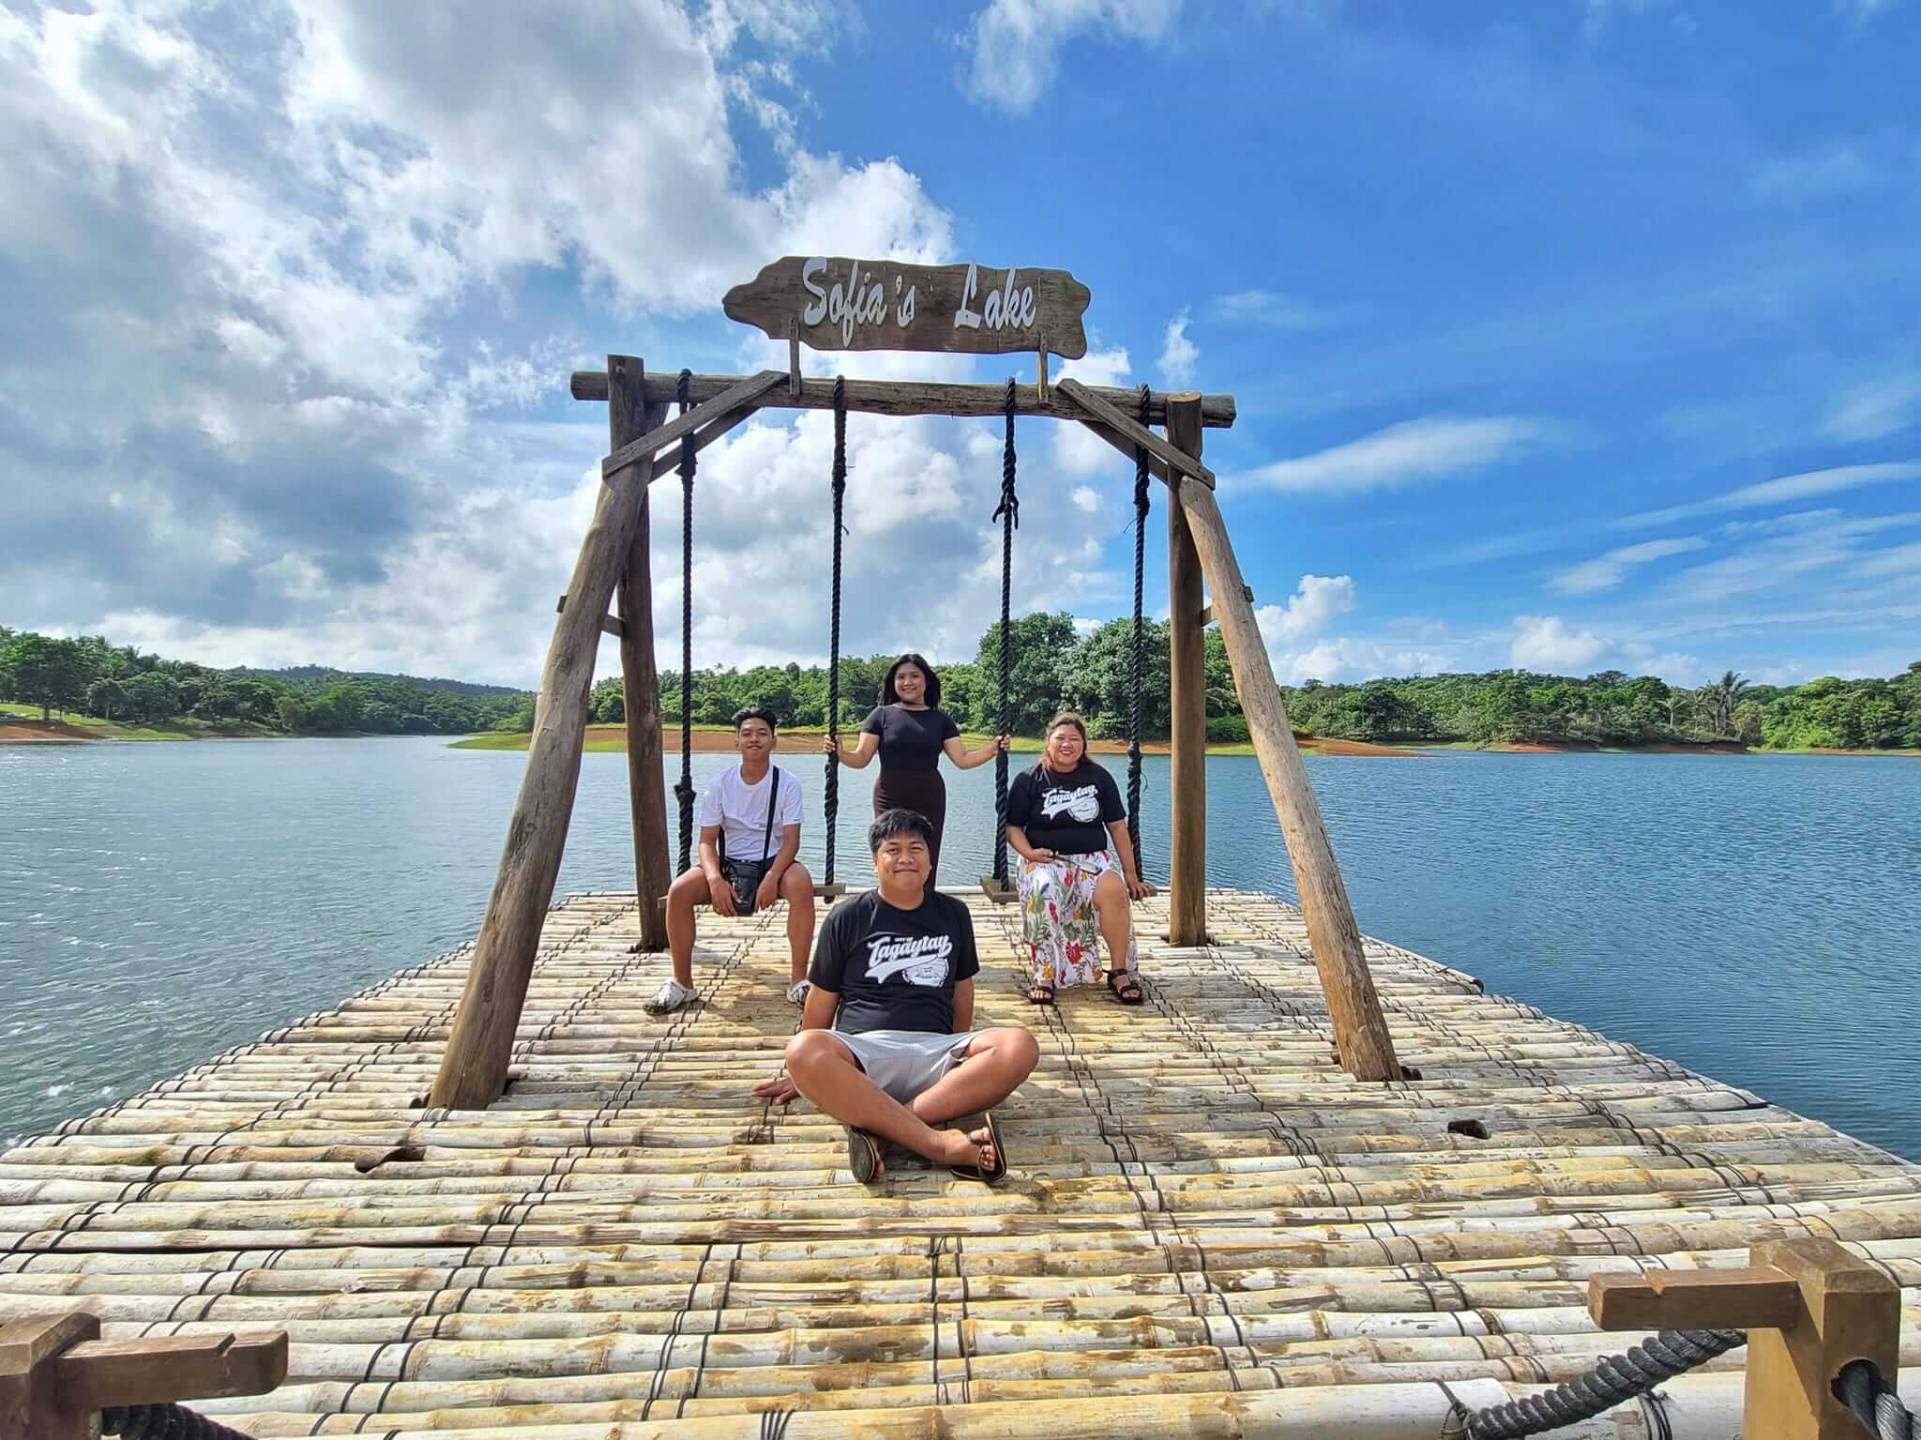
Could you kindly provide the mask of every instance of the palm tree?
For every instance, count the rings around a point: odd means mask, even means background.
[[[1730,669],[1717,680],[1702,688],[1699,694],[1700,703],[1706,711],[1713,734],[1718,738],[1734,734],[1733,715],[1742,698],[1751,687],[1751,682]]]

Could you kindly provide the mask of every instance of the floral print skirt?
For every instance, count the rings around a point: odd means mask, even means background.
[[[1094,902],[1095,885],[1106,871],[1123,869],[1118,854],[1110,849],[1081,855],[1061,856],[1039,863],[1020,858],[1017,883],[1034,982],[1059,989],[1096,980],[1100,971],[1098,918]],[[1137,947],[1131,934],[1124,969],[1137,969]]]

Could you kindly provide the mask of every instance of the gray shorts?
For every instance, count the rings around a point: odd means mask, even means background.
[[[870,1080],[898,1102],[906,1105],[957,1066],[978,1032],[950,1035],[900,1030],[876,1030],[858,1033],[829,1032],[850,1050]]]

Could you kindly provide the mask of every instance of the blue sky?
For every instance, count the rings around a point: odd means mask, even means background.
[[[1089,378],[1233,392],[1241,419],[1206,442],[1278,670],[1289,680],[1484,668],[1652,671],[1689,684],[1729,666],[1766,680],[1898,671],[1921,651],[1921,109],[1912,96],[1921,4],[1904,0],[1709,5],[1623,0],[1451,5],[1181,0],[1001,0],[973,5],[736,0],[700,5],[402,7],[348,3],[43,5],[13,0],[0,17],[0,623],[110,635],[210,663],[332,663],[531,683],[593,496],[605,413],[567,399],[567,371],[620,350],[660,368],[751,369],[781,356],[718,312],[721,292],[784,252],[1064,266],[1091,286]],[[995,611],[997,437],[989,424],[854,418],[847,644],[963,658]],[[824,650],[827,418],[770,412],[703,454],[694,585],[702,662],[818,658]],[[1102,619],[1126,608],[1129,467],[1101,445],[1038,421],[1024,426],[1018,602]],[[812,372],[999,379],[1006,360],[810,355]],[[677,655],[678,546],[657,550],[657,633]],[[662,490],[655,523],[678,525],[678,495]],[[1149,595],[1164,583],[1156,515]]]

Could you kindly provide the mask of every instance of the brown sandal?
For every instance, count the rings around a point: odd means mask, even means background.
[[[1121,1005],[1136,1006],[1144,1003],[1144,992],[1134,970],[1111,971],[1107,971],[1107,987]]]
[[[1055,987],[1044,982],[1035,981],[1030,983],[1025,996],[1028,1003],[1038,1006],[1054,1005],[1056,994]]]

